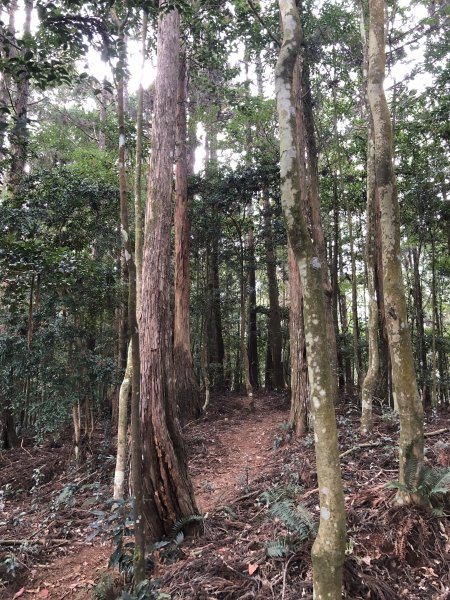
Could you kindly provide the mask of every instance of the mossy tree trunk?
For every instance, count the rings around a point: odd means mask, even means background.
[[[328,354],[328,342],[323,325],[326,321],[326,313],[322,271],[324,267],[310,237],[302,209],[302,190],[300,186],[293,91],[293,68],[302,43],[302,32],[295,0],[279,0],[283,30],[283,41],[276,67],[275,77],[280,143],[281,199],[286,228],[299,269],[303,286],[305,333],[307,349],[309,378],[311,389],[311,410],[314,423],[316,458],[320,505],[320,521],[318,533],[312,550],[314,596],[316,600],[336,600],[342,598],[342,568],[344,559],[346,533],[344,499],[340,472],[339,453],[333,398],[333,373]]]
[[[400,421],[400,483],[405,483],[405,464],[408,451],[414,456],[417,466],[414,481],[407,482],[412,485],[416,485],[423,458],[424,447],[423,426],[423,409],[417,387],[412,348],[407,318],[407,312],[401,265],[400,234],[400,220],[396,181],[393,164],[393,145],[391,120],[383,86],[385,71],[385,30],[384,26],[385,12],[384,0],[369,0],[370,21],[369,44],[368,97],[371,111],[374,136],[376,185],[380,201],[383,280],[384,296],[393,385]],[[410,500],[415,501],[415,497],[399,492],[398,497],[399,502]]]

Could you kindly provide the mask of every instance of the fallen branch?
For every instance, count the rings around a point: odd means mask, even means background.
[[[36,540],[30,539],[0,539],[0,546],[19,546],[28,544],[35,545],[46,545],[51,544],[63,545],[67,545],[71,542],[66,539],[56,539],[46,540],[40,539]]]
[[[362,448],[371,447],[376,447],[380,445],[378,442],[366,442],[368,443],[364,443],[358,444],[352,447],[340,454],[340,459],[356,450],[358,450]]]
[[[424,437],[429,437],[441,434],[446,432],[450,429],[448,428],[443,428],[441,429],[426,433],[424,433]]]

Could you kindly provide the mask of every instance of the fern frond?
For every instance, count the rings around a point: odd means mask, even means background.
[[[308,538],[315,528],[314,522],[311,513],[304,507],[302,505],[294,506],[292,502],[287,500],[277,502],[269,508],[269,514],[283,522],[283,523],[290,532],[295,534],[303,540]]]
[[[274,540],[265,543],[265,550],[268,557],[273,558],[281,558],[287,555],[289,550],[284,539],[281,538]]]
[[[412,489],[416,483],[417,473],[418,461],[417,457],[413,453],[413,445],[411,444],[406,448],[405,455],[405,462],[404,477],[406,486],[410,489]]]
[[[198,522],[203,520],[203,515],[188,515],[190,516],[183,517],[176,521],[172,528],[171,533],[171,537],[175,537],[185,526],[190,524],[194,522]]]
[[[450,469],[441,469],[435,471],[436,477],[430,490],[428,495],[433,496],[439,494],[447,494],[450,490]]]

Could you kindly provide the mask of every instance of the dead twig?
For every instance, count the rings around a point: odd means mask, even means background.
[[[340,454],[340,458],[342,458],[349,454],[350,454],[354,451],[364,448],[376,447],[380,445],[378,442],[366,442],[368,443],[364,443],[358,444],[348,449]]]
[[[446,432],[450,429],[448,428],[441,428],[441,429],[430,432],[424,433],[424,437],[429,437],[441,434]]]

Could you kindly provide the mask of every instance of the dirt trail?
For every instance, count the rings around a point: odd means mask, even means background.
[[[192,450],[190,464],[198,506],[201,511],[205,512],[223,504],[240,493],[244,494],[250,482],[260,475],[262,470],[271,466],[275,457],[273,449],[275,437],[282,434],[281,424],[287,421],[289,414],[288,405],[282,397],[275,395],[268,395],[255,398],[255,412],[249,411],[248,400],[242,397],[224,397],[221,407],[215,406],[214,412],[200,422],[187,428],[186,434]]]
[[[289,414],[288,405],[283,398],[276,395],[257,397],[255,401],[256,409],[251,413],[246,397],[226,396],[214,402],[204,418],[185,427],[185,435],[190,458],[189,464],[200,512],[205,513],[217,506],[225,504],[234,497],[245,494],[248,484],[269,467],[275,458],[273,443],[275,435],[281,432],[279,425],[287,419]],[[89,510],[97,507],[90,504],[88,510],[79,508],[84,496],[73,505],[74,516],[81,511],[81,518],[72,524],[73,539],[48,555],[41,547],[38,558],[26,553],[20,576],[6,585],[0,584],[0,600],[11,600],[15,597],[30,600],[48,598],[52,600],[82,600],[91,598],[92,590],[106,571],[111,550],[109,544],[85,543],[91,520]],[[16,451],[18,463],[23,471],[20,477],[24,482],[38,462],[42,462],[44,471],[49,473],[39,501],[37,495],[32,496],[36,509],[29,512],[19,527],[0,531],[3,537],[29,538],[30,531],[35,531],[41,526],[39,513],[45,516],[52,497],[60,493],[65,479],[64,466],[70,464],[67,456],[70,448],[61,448],[56,450],[42,449],[38,455],[28,451]],[[12,499],[5,504],[12,523],[15,516],[28,509],[32,494],[24,492],[17,503]],[[66,508],[60,524],[72,518],[71,509]],[[107,487],[112,477],[103,471],[103,477]],[[23,483],[25,490],[31,487],[32,481]],[[5,455],[6,466],[12,461]],[[0,546],[0,560],[5,553]],[[50,538],[50,525],[45,528]],[[55,459],[59,469],[54,468]]]

